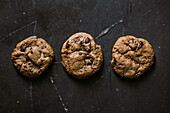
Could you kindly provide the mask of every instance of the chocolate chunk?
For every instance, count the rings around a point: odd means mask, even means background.
[[[76,42],[80,41],[80,38],[76,38],[75,41]]]
[[[142,41],[138,41],[138,43],[137,50],[138,50],[143,46],[143,42]]]
[[[66,44],[66,48],[69,48],[69,41],[67,41]]]
[[[85,42],[86,44],[90,42],[90,39],[87,37],[85,40]]]
[[[24,50],[28,47],[24,45],[21,46],[21,51],[24,52],[26,51]]]

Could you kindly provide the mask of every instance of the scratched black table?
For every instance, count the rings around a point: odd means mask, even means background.
[[[1,0],[0,3],[0,83],[0,113],[63,113],[67,112],[72,113],[170,113],[170,65],[169,56],[170,58],[170,38],[169,40],[170,32],[170,12],[170,1],[168,0],[86,0],[5,0]],[[60,52],[62,45],[68,37],[75,33],[80,31],[89,33],[93,36],[96,37],[103,31],[120,20],[124,21],[111,28],[108,33],[97,39],[95,39],[96,43],[102,46],[104,57],[104,63],[100,71],[88,79],[84,80],[80,80],[74,79],[67,74],[62,66]],[[155,54],[155,62],[151,69],[142,76],[136,79],[124,79],[115,74],[110,63],[112,57],[111,54],[112,47],[116,40],[121,36],[130,34],[138,37],[142,37],[148,40],[153,47]],[[53,48],[55,52],[55,59],[50,67],[45,72],[43,75],[35,79],[29,79],[22,76],[14,67],[10,59],[13,49],[18,42],[32,35],[36,35],[45,39]]]

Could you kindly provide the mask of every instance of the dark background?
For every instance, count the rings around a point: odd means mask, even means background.
[[[89,0],[1,0],[0,3],[0,113],[64,113],[68,111],[70,113],[170,113],[170,59],[170,38],[170,0]],[[66,73],[60,62],[61,60],[60,52],[62,45],[67,39],[68,37],[77,32],[83,31],[88,33],[95,37],[99,35],[102,31],[119,20],[123,19],[124,23],[121,23],[112,28],[106,35],[94,41],[102,46],[104,57],[104,64],[99,72],[88,79],[84,80],[78,80],[71,77]],[[124,79],[115,74],[111,66],[110,62],[112,58],[111,53],[112,47],[116,40],[121,36],[130,34],[138,37],[142,37],[150,42],[153,47],[155,54],[155,62],[151,69],[140,77],[136,79]],[[14,48],[18,42],[32,35],[44,38],[53,48],[55,52],[55,59],[52,65],[45,71],[43,75],[35,79],[28,79],[17,72],[10,59]],[[51,83],[50,78],[51,76],[54,80],[54,84]],[[59,97],[60,95],[62,99],[62,102]]]

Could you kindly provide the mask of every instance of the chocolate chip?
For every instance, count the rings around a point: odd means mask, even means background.
[[[24,66],[24,68],[27,68],[27,66]]]
[[[135,56],[138,57],[142,56],[143,55],[139,54],[137,55]]]
[[[10,58],[14,61],[18,58]]]
[[[75,41],[76,42],[80,41],[80,38],[76,38]]]
[[[85,43],[89,43],[90,41],[91,40],[87,37],[85,40]]]
[[[138,41],[138,45],[137,47],[138,51],[143,45],[143,42],[142,41]]]
[[[26,54],[26,61],[30,60],[29,59],[29,58]]]
[[[129,42],[130,43],[134,43],[134,39],[130,39]]]
[[[24,45],[21,46],[21,51],[24,52],[26,51],[24,50],[28,47]]]
[[[80,43],[82,46],[82,41]]]
[[[88,56],[84,59],[89,59],[92,58]]]
[[[38,73],[41,73],[41,70],[39,70]]]
[[[115,56],[114,58],[114,65],[116,65],[116,61],[117,63]]]
[[[66,44],[66,48],[69,48],[69,41],[67,41]]]
[[[79,51],[79,55],[82,55],[81,51],[80,53]]]
[[[142,47],[143,46],[143,42],[141,41],[139,41],[139,43],[141,46]]]
[[[89,57],[90,58],[85,58],[85,61],[87,65],[91,65],[93,63],[93,59]]]
[[[31,54],[33,54],[33,51],[31,51]]]
[[[90,65],[94,62],[91,61],[86,65]]]

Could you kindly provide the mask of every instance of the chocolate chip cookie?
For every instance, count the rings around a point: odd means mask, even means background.
[[[17,44],[15,49],[14,50],[12,54],[12,58],[11,58],[15,67],[25,76],[30,78],[34,78],[37,77],[43,73],[47,68],[50,64],[54,57],[54,52],[50,45],[44,40],[41,38],[37,38],[36,36],[32,36],[24,40]]]
[[[63,45],[61,52],[62,59],[62,63],[68,73],[74,76],[75,78],[82,79],[88,78],[89,76],[94,74],[95,73],[101,68],[103,61],[103,56],[101,46],[96,44],[92,36],[86,33],[77,33],[73,35],[72,35]]]
[[[112,54],[113,58],[111,62],[112,65],[115,72],[119,74],[120,76],[128,78],[133,78],[138,77],[144,73],[144,72],[150,68],[154,61],[154,52],[151,45],[150,46],[149,42],[141,38],[137,38],[133,36],[122,36],[124,37],[120,37],[116,42],[113,47]]]

